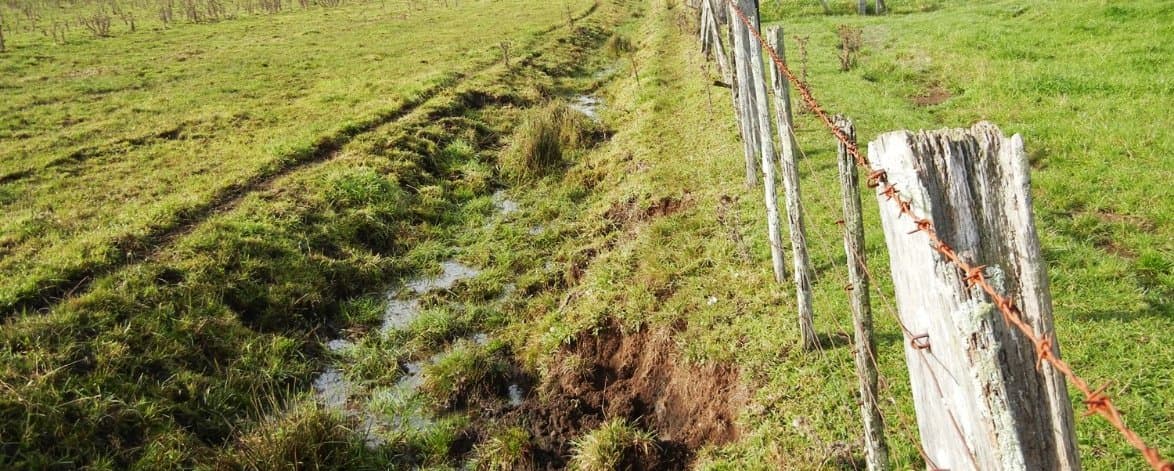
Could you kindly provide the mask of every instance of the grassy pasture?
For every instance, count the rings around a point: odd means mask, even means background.
[[[501,58],[499,42],[510,41],[521,52],[536,33],[567,22],[567,11],[582,15],[589,2],[460,2],[459,7],[436,7],[407,14],[371,3],[253,17],[76,41],[61,46],[40,42],[24,45],[13,39],[0,64],[0,209],[7,215],[0,228],[0,304],[6,311],[23,302],[39,307],[41,298],[57,296],[95,272],[142,255],[163,233],[202,217],[217,201],[288,169],[322,157],[356,131],[385,120],[401,108]]]
[[[509,127],[508,110],[492,122],[464,115],[496,101],[508,108],[538,99],[553,86],[543,71],[574,70],[565,50],[573,37],[591,37],[581,27],[569,28],[565,7],[574,5],[576,18],[594,10],[590,2],[572,2],[543,10],[516,2],[462,2],[464,10],[432,11],[424,23],[449,21],[456,28],[427,34],[428,24],[416,25],[386,37],[421,39],[415,49],[401,44],[383,50],[400,52],[395,67],[356,74],[342,50],[314,76],[336,79],[353,90],[336,90],[330,82],[311,81],[304,92],[366,93],[366,102],[338,104],[324,111],[309,105],[330,102],[321,95],[290,104],[275,97],[240,104],[215,93],[193,103],[251,113],[277,109],[286,114],[259,122],[288,132],[289,137],[264,127],[216,125],[183,152],[166,153],[160,143],[138,140],[70,172],[46,164],[4,182],[9,215],[56,193],[36,194],[60,178],[96,185],[71,191],[100,194],[102,179],[123,178],[153,189],[121,204],[90,198],[69,199],[75,211],[91,203],[95,232],[121,218],[151,224],[146,208],[173,208],[166,198],[203,194],[215,203],[198,217],[167,216],[186,225],[150,248],[151,258],[118,267],[114,261],[90,261],[92,266],[110,265],[84,290],[44,312],[6,312],[0,336],[0,451],[0,467],[37,469],[78,467],[159,469],[174,466],[227,468],[300,464],[350,469],[387,468],[405,457],[425,453],[413,442],[369,451],[346,418],[301,401],[325,358],[320,336],[336,328],[368,325],[379,320],[379,305],[346,299],[384,288],[397,274],[418,269],[428,258],[404,253],[420,243],[435,257],[446,252],[424,242],[441,238],[449,226],[482,214],[458,212],[458,203],[491,191],[494,164],[483,155]],[[86,258],[49,242],[36,252],[6,252],[6,267],[34,266],[36,255]],[[318,25],[322,18],[314,11],[238,21],[287,19],[293,25],[265,30],[265,38]],[[320,50],[301,43],[302,50],[266,49],[269,59],[287,64],[318,57]],[[511,40],[515,64],[525,60],[528,74],[514,74],[498,62],[498,41]],[[305,147],[291,155],[258,148],[266,142],[242,143],[258,134]],[[372,23],[367,30],[338,29],[354,49],[385,32]],[[13,268],[3,279],[14,286],[32,274]],[[474,6],[497,12],[492,30],[486,17],[468,14]],[[203,185],[234,188],[230,199],[218,198]],[[184,34],[186,28],[232,28],[235,22],[182,27],[168,33]],[[417,50],[434,51],[434,66],[421,65]],[[442,49],[442,42],[467,45],[470,50]],[[297,78],[289,68],[269,78]],[[148,95],[144,100],[167,103],[167,96]],[[198,71],[224,66],[227,62],[211,62]],[[149,53],[136,67],[152,67]],[[318,135],[298,129],[318,125]],[[252,169],[235,160],[253,158]],[[167,174],[179,181],[155,181]],[[152,163],[156,155],[172,164]],[[298,145],[297,132],[310,141]],[[434,45],[419,38],[440,38]]]
[[[310,404],[309,381],[330,356],[320,345],[327,332],[343,332],[357,344],[345,357],[345,375],[372,391],[395,383],[404,361],[442,355],[425,373],[426,391],[444,405],[515,360],[538,376],[582,367],[553,353],[615,317],[627,330],[673,325],[674,341],[689,363],[730,362],[752,392],[741,408],[739,440],[699,451],[698,469],[852,469],[859,433],[850,347],[842,334],[850,331],[832,141],[810,116],[799,114],[802,177],[816,279],[816,320],[825,348],[814,355],[798,350],[791,288],[771,282],[760,189],[741,186],[741,154],[726,88],[714,86],[678,1],[607,2],[592,17],[607,29],[621,22],[612,61],[568,55],[566,44],[584,31],[559,30],[539,38],[532,32],[566,22],[562,4],[504,0],[428,10],[448,27],[430,32],[398,19],[334,30],[320,27],[339,15],[384,11],[374,4],[181,26],[160,35],[192,33],[197,40],[229,30],[255,40],[223,45],[287,64],[283,71],[221,57],[186,76],[189,84],[239,66],[280,83],[302,83],[295,64],[314,63],[313,77],[350,84],[342,89],[313,79],[296,98],[225,72],[222,83],[256,90],[257,99],[192,87],[191,106],[213,124],[166,111],[170,98],[131,89],[109,92],[135,104],[134,92],[171,121],[110,120],[90,131],[104,137],[60,134],[69,145],[3,135],[3,142],[29,146],[3,172],[3,209],[53,236],[3,230],[3,300],[11,304],[80,271],[108,267],[89,289],[45,312],[9,313],[0,337],[0,467],[217,468],[316,466],[353,469],[454,466],[452,455],[475,410],[446,414],[433,432],[398,436],[384,447],[364,448],[354,422]],[[828,108],[855,118],[862,142],[887,129],[967,126],[982,118],[1024,135],[1035,164],[1036,213],[1051,276],[1063,355],[1091,380],[1117,379],[1109,389],[1138,433],[1170,455],[1174,417],[1171,291],[1174,253],[1170,215],[1169,100],[1170,10],[1157,0],[1120,5],[1097,2],[942,1],[889,2],[892,15],[860,18],[848,2],[832,2],[837,14],[825,17],[816,2],[763,2],[768,21],[782,19],[793,63],[799,50],[791,35],[808,37],[810,83]],[[602,115],[609,139],[588,151],[564,152],[549,170],[513,180],[502,174],[513,148],[526,148],[528,108],[565,89],[592,90],[607,102]],[[899,332],[885,299],[874,295],[889,442],[899,469],[921,468]],[[479,276],[427,299],[427,312],[402,332],[378,333],[385,284],[454,256],[483,270]],[[1140,468],[1140,457],[1098,418],[1077,420],[1086,470]],[[513,467],[525,460],[536,437],[511,424],[489,425],[470,453],[483,466]],[[422,64],[407,45],[378,46],[352,30],[381,38],[445,34],[465,52],[421,41],[448,61]],[[872,201],[865,198],[870,270],[886,293],[887,263]],[[856,69],[839,72],[837,26],[861,27],[864,41]],[[88,200],[58,195],[86,184],[107,191],[129,181],[156,193]],[[120,247],[119,233],[148,248],[149,260],[122,265],[126,255],[73,253],[77,247]],[[319,39],[299,39],[296,48],[272,50],[255,43],[298,37],[302,25],[353,46],[335,49]],[[35,219],[62,206],[83,214],[94,224],[61,229]],[[523,209],[493,223],[491,191],[504,183]],[[468,12],[501,4],[540,16],[513,24]],[[493,64],[503,37],[530,63],[512,72]],[[120,36],[6,54],[26,61],[62,48],[118,44]],[[102,150],[75,163],[55,163],[35,146],[57,152]],[[388,69],[347,51],[398,50]],[[64,61],[86,56],[60,55],[39,76],[64,84]],[[614,427],[603,427],[574,441],[583,457]],[[620,441],[641,446],[652,441],[637,423]],[[288,21],[260,35],[234,24]],[[487,347],[463,339],[478,330],[493,335]],[[98,102],[80,101],[93,120],[105,120]],[[584,76],[564,84],[547,74],[570,70]],[[500,305],[461,309],[503,295]],[[610,80],[591,78],[601,67],[615,71]],[[151,234],[174,238],[157,247]],[[6,120],[4,133],[25,129]],[[0,92],[25,100],[7,84]]]

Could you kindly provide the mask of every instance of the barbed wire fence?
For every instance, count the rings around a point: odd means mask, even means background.
[[[1034,227],[1023,145],[1020,137],[1005,138],[993,124],[981,123],[970,129],[931,133],[889,132],[869,145],[870,160],[860,150],[850,129],[837,122],[789,68],[781,51],[780,33],[762,34],[754,0],[700,0],[700,34],[704,51],[712,55],[731,86],[740,129],[746,142],[746,162],[753,162],[750,152],[762,153],[764,174],[771,175],[774,156],[765,104],[762,53],[769,59],[772,71],[794,88],[805,106],[836,140],[843,159],[866,171],[866,186],[876,191],[898,299],[891,306],[876,283],[860,285],[855,278],[847,290],[874,287],[901,328],[922,439],[917,450],[929,467],[1079,469],[1067,383],[1080,393],[1087,414],[1103,417],[1157,471],[1174,471],[1174,466],[1125,422],[1105,386],[1094,387],[1061,358],[1052,327],[1051,302]],[[869,387],[867,374],[861,373],[861,402],[880,410],[875,378]],[[776,102],[781,140],[795,139],[788,118],[790,103]],[[850,264],[858,264],[864,280],[873,280],[858,246],[845,245]],[[884,450],[883,429],[879,449],[868,443],[869,469],[887,469],[887,456],[876,456],[874,450]],[[857,345],[859,369],[870,363],[876,379],[876,359],[873,350]],[[728,22],[735,65],[729,64],[719,29],[723,21]],[[975,205],[1004,219],[1002,226],[977,219]],[[1026,404],[1047,412],[1022,411]],[[966,180],[940,180],[942,174]],[[869,410],[861,409],[869,429]]]

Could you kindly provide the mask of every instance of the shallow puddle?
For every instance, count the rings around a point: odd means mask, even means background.
[[[442,274],[432,277],[421,277],[409,281],[403,286],[410,291],[411,297],[407,299],[398,299],[400,288],[393,288],[387,292],[388,299],[384,314],[384,321],[382,327],[383,332],[406,328],[421,312],[419,296],[435,290],[445,290],[450,289],[459,281],[471,278],[479,274],[480,270],[463,264],[454,260],[441,263]]]
[[[498,190],[492,195],[492,199],[499,214],[506,215],[514,213],[520,210],[520,206],[516,201],[509,199],[504,190]]]
[[[586,116],[594,121],[600,121],[598,111],[604,104],[603,100],[597,97],[590,95],[579,95],[572,98],[568,106]]]

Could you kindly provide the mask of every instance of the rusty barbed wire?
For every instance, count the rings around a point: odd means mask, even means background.
[[[1093,389],[1088,382],[1076,373],[1069,364],[1054,354],[1054,339],[1050,336],[1040,335],[1027,322],[1013,300],[997,292],[985,278],[983,266],[971,264],[959,256],[954,249],[939,237],[931,221],[916,214],[912,209],[911,199],[902,198],[898,189],[888,180],[884,170],[874,170],[856,144],[837,126],[815,98],[807,84],[797,78],[774,48],[766,42],[758,29],[732,0],[724,1],[768,54],[772,62],[794,87],[806,105],[845,148],[857,165],[869,171],[868,180],[869,187],[880,187],[882,195],[897,206],[899,216],[908,216],[917,227],[910,234],[922,233],[926,235],[932,248],[963,273],[967,284],[984,291],[999,311],[1005,322],[1019,330],[1035,347],[1038,366],[1046,362],[1062,374],[1067,381],[1084,396],[1085,415],[1099,415],[1120,432],[1128,443],[1141,452],[1148,464],[1158,471],[1174,471],[1174,463],[1164,460],[1157,449],[1149,446],[1137,433],[1126,425],[1121,414],[1105,390],[1108,384]]]

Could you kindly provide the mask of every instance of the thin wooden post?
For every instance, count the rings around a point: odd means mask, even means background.
[[[905,352],[923,447],[936,467],[952,469],[1080,469],[1070,404],[1063,378],[1047,363],[1037,366],[1034,345],[1006,324],[983,291],[968,284],[965,275],[939,253],[910,217],[901,217],[899,207],[882,191],[877,191],[899,314],[905,332]],[[1023,317],[1041,337],[1054,335],[1049,287],[1033,219],[1028,160],[1021,136],[1005,137],[995,125],[983,122],[970,128],[913,133],[904,130],[885,134],[868,144],[874,170],[884,170],[889,181],[916,213],[932,224],[939,238],[975,266],[981,266],[985,277],[1001,294],[1017,301]],[[1059,347],[1054,345],[1052,355],[1059,355]]]
[[[876,0],[876,3],[875,14],[879,15],[882,14],[886,12],[886,7],[884,1],[885,0]]]
[[[818,348],[818,339],[814,328],[811,286],[813,276],[807,248],[805,225],[801,200],[800,183],[797,164],[797,147],[794,138],[789,88],[787,80],[773,63],[770,68],[775,99],[776,124],[781,151],[779,157],[783,183],[793,257],[793,276],[796,288],[800,333],[804,347],[808,349]],[[781,58],[786,58],[782,40],[783,34],[781,27],[773,26],[768,29],[766,37]]]
[[[854,356],[859,386],[860,406],[864,430],[864,440],[867,464],[870,471],[884,471],[889,469],[888,450],[884,432],[884,426],[878,403],[877,384],[878,380],[869,289],[865,251],[861,204],[856,164],[843,143],[837,141],[839,177],[842,196],[844,243],[848,268],[855,343]],[[851,121],[841,116],[836,116],[836,124],[855,144],[855,131]]]
[[[700,19],[698,25],[698,33],[701,45],[701,50],[703,54],[708,55],[711,51],[710,36],[708,28],[711,15],[709,1],[704,1],[701,6],[700,11]]]
[[[752,38],[744,24],[739,21],[730,23],[737,27],[735,50],[735,56],[740,65],[739,73],[745,69],[746,75],[739,75],[739,82],[747,85],[743,89],[747,91],[747,102],[748,108],[744,110],[746,116],[753,116],[753,127],[748,130],[756,136],[755,142],[758,146],[757,152],[761,159],[761,168],[763,176],[764,197],[768,224],[768,238],[770,245],[773,272],[777,283],[781,283],[786,275],[783,253],[779,214],[777,203],[774,142],[771,136],[769,107],[763,75],[763,65],[760,45]],[[739,8],[752,19],[758,14],[753,0],[739,0]]]
[[[858,3],[858,13],[861,15],[867,15],[868,0],[859,0]]]
[[[734,73],[735,107],[742,135],[745,164],[745,183],[747,187],[753,187],[756,183],[757,178],[756,161],[755,156],[759,147],[756,118],[755,114],[752,110],[754,101],[753,90],[750,84],[750,72],[747,49],[748,34],[744,25],[739,21],[730,21],[730,44],[733,49],[734,61]],[[730,3],[731,17],[734,15],[733,11],[734,5]]]
[[[719,24],[712,3],[715,0],[704,0],[703,6],[708,10],[708,24],[705,28],[706,32],[709,36],[709,48],[713,55],[723,78],[729,84],[733,85],[732,73],[724,45],[721,40]]]

